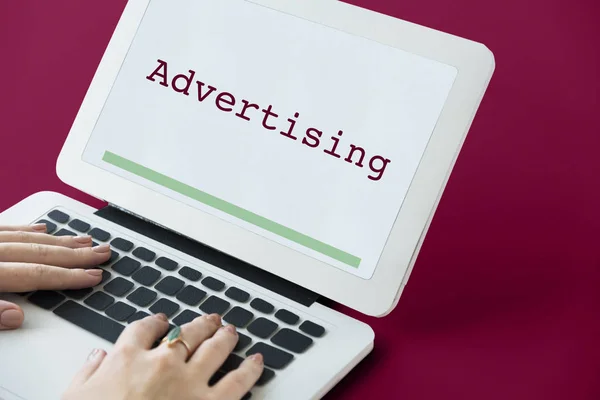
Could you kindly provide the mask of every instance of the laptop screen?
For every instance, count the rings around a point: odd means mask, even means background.
[[[104,169],[337,268],[366,279],[372,276],[457,73],[453,67],[246,1],[151,0],[83,154],[83,160]]]

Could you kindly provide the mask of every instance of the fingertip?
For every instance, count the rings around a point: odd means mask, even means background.
[[[57,283],[53,289],[74,289],[81,289],[93,287],[99,284],[102,280],[103,269],[91,269],[73,268],[71,269],[61,268],[60,274],[62,275],[62,280]]]
[[[241,398],[257,383],[264,371],[264,360],[262,354],[256,353],[247,357],[238,368],[225,375],[214,387],[216,398]]]
[[[164,322],[168,322],[168,317],[163,313],[157,313],[152,316],[158,319],[163,321]]]
[[[88,355],[87,361],[90,362],[98,362],[102,360],[106,355],[106,354],[105,350],[96,348]]]
[[[249,359],[256,364],[262,367],[264,363],[264,358],[261,353],[255,353],[248,357],[248,359]]]
[[[207,315],[204,317],[211,321],[215,324],[220,327],[222,326],[222,320],[220,314],[214,313],[213,314]]]
[[[31,225],[31,230],[35,232],[42,233],[46,233],[47,231],[47,227],[45,223],[39,223],[37,224]]]
[[[0,305],[0,330],[6,330],[19,328],[22,324],[24,320],[24,316],[23,312],[19,307],[15,305],[10,305],[12,307],[3,309]]]
[[[71,386],[78,386],[84,384],[95,372],[99,367],[106,356],[106,352],[102,349],[98,349],[96,348],[90,352],[85,362],[73,379]]]
[[[132,345],[138,347],[149,349],[161,338],[165,335],[169,327],[167,316],[161,313],[152,314],[137,320],[128,325],[118,339],[116,345],[121,346]]]
[[[108,244],[104,244],[93,247],[92,248],[93,252],[96,253],[105,255],[110,254],[110,245]]]
[[[82,235],[84,236],[80,236],[68,237],[68,239],[72,241],[72,245],[77,248],[85,248],[92,247],[92,237],[88,235]]]

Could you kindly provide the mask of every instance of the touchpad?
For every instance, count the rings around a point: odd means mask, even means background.
[[[110,350],[112,344],[97,337],[60,318],[51,312],[32,305],[20,296],[1,294],[0,298],[20,305],[25,313],[25,322],[19,330],[0,332],[0,400],[37,400],[60,399],[73,377],[82,366],[90,352],[95,348]]]
[[[26,400],[26,399],[10,392],[4,388],[0,386],[0,400]]]

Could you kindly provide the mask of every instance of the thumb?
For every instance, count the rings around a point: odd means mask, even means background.
[[[74,377],[71,383],[70,390],[74,389],[84,384],[96,371],[101,364],[104,359],[106,355],[106,351],[99,349],[94,349],[89,355],[86,361],[82,367],[79,371]]]
[[[24,318],[23,312],[21,308],[15,304],[0,300],[0,330],[6,330],[19,328],[23,322]]]

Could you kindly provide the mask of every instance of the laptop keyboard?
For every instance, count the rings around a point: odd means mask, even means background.
[[[99,267],[104,270],[102,282],[95,288],[58,291],[38,291],[27,295],[29,301],[102,338],[115,343],[127,324],[152,314],[161,312],[168,316],[171,326],[184,324],[203,314],[219,313],[227,324],[235,325],[238,331],[239,340],[234,350],[210,381],[213,385],[228,372],[238,367],[245,357],[257,353],[263,353],[265,369],[256,386],[264,386],[276,378],[276,371],[284,369],[298,356],[306,352],[326,332],[323,327],[309,320],[301,320],[300,316],[237,287],[229,285],[193,265],[181,265],[176,261],[154,250],[115,235],[59,210],[54,210],[37,222],[46,224],[48,233],[58,236],[86,234],[92,236],[94,246],[101,242],[110,242],[112,252],[110,260]],[[252,395],[249,391],[243,399],[249,399]]]

